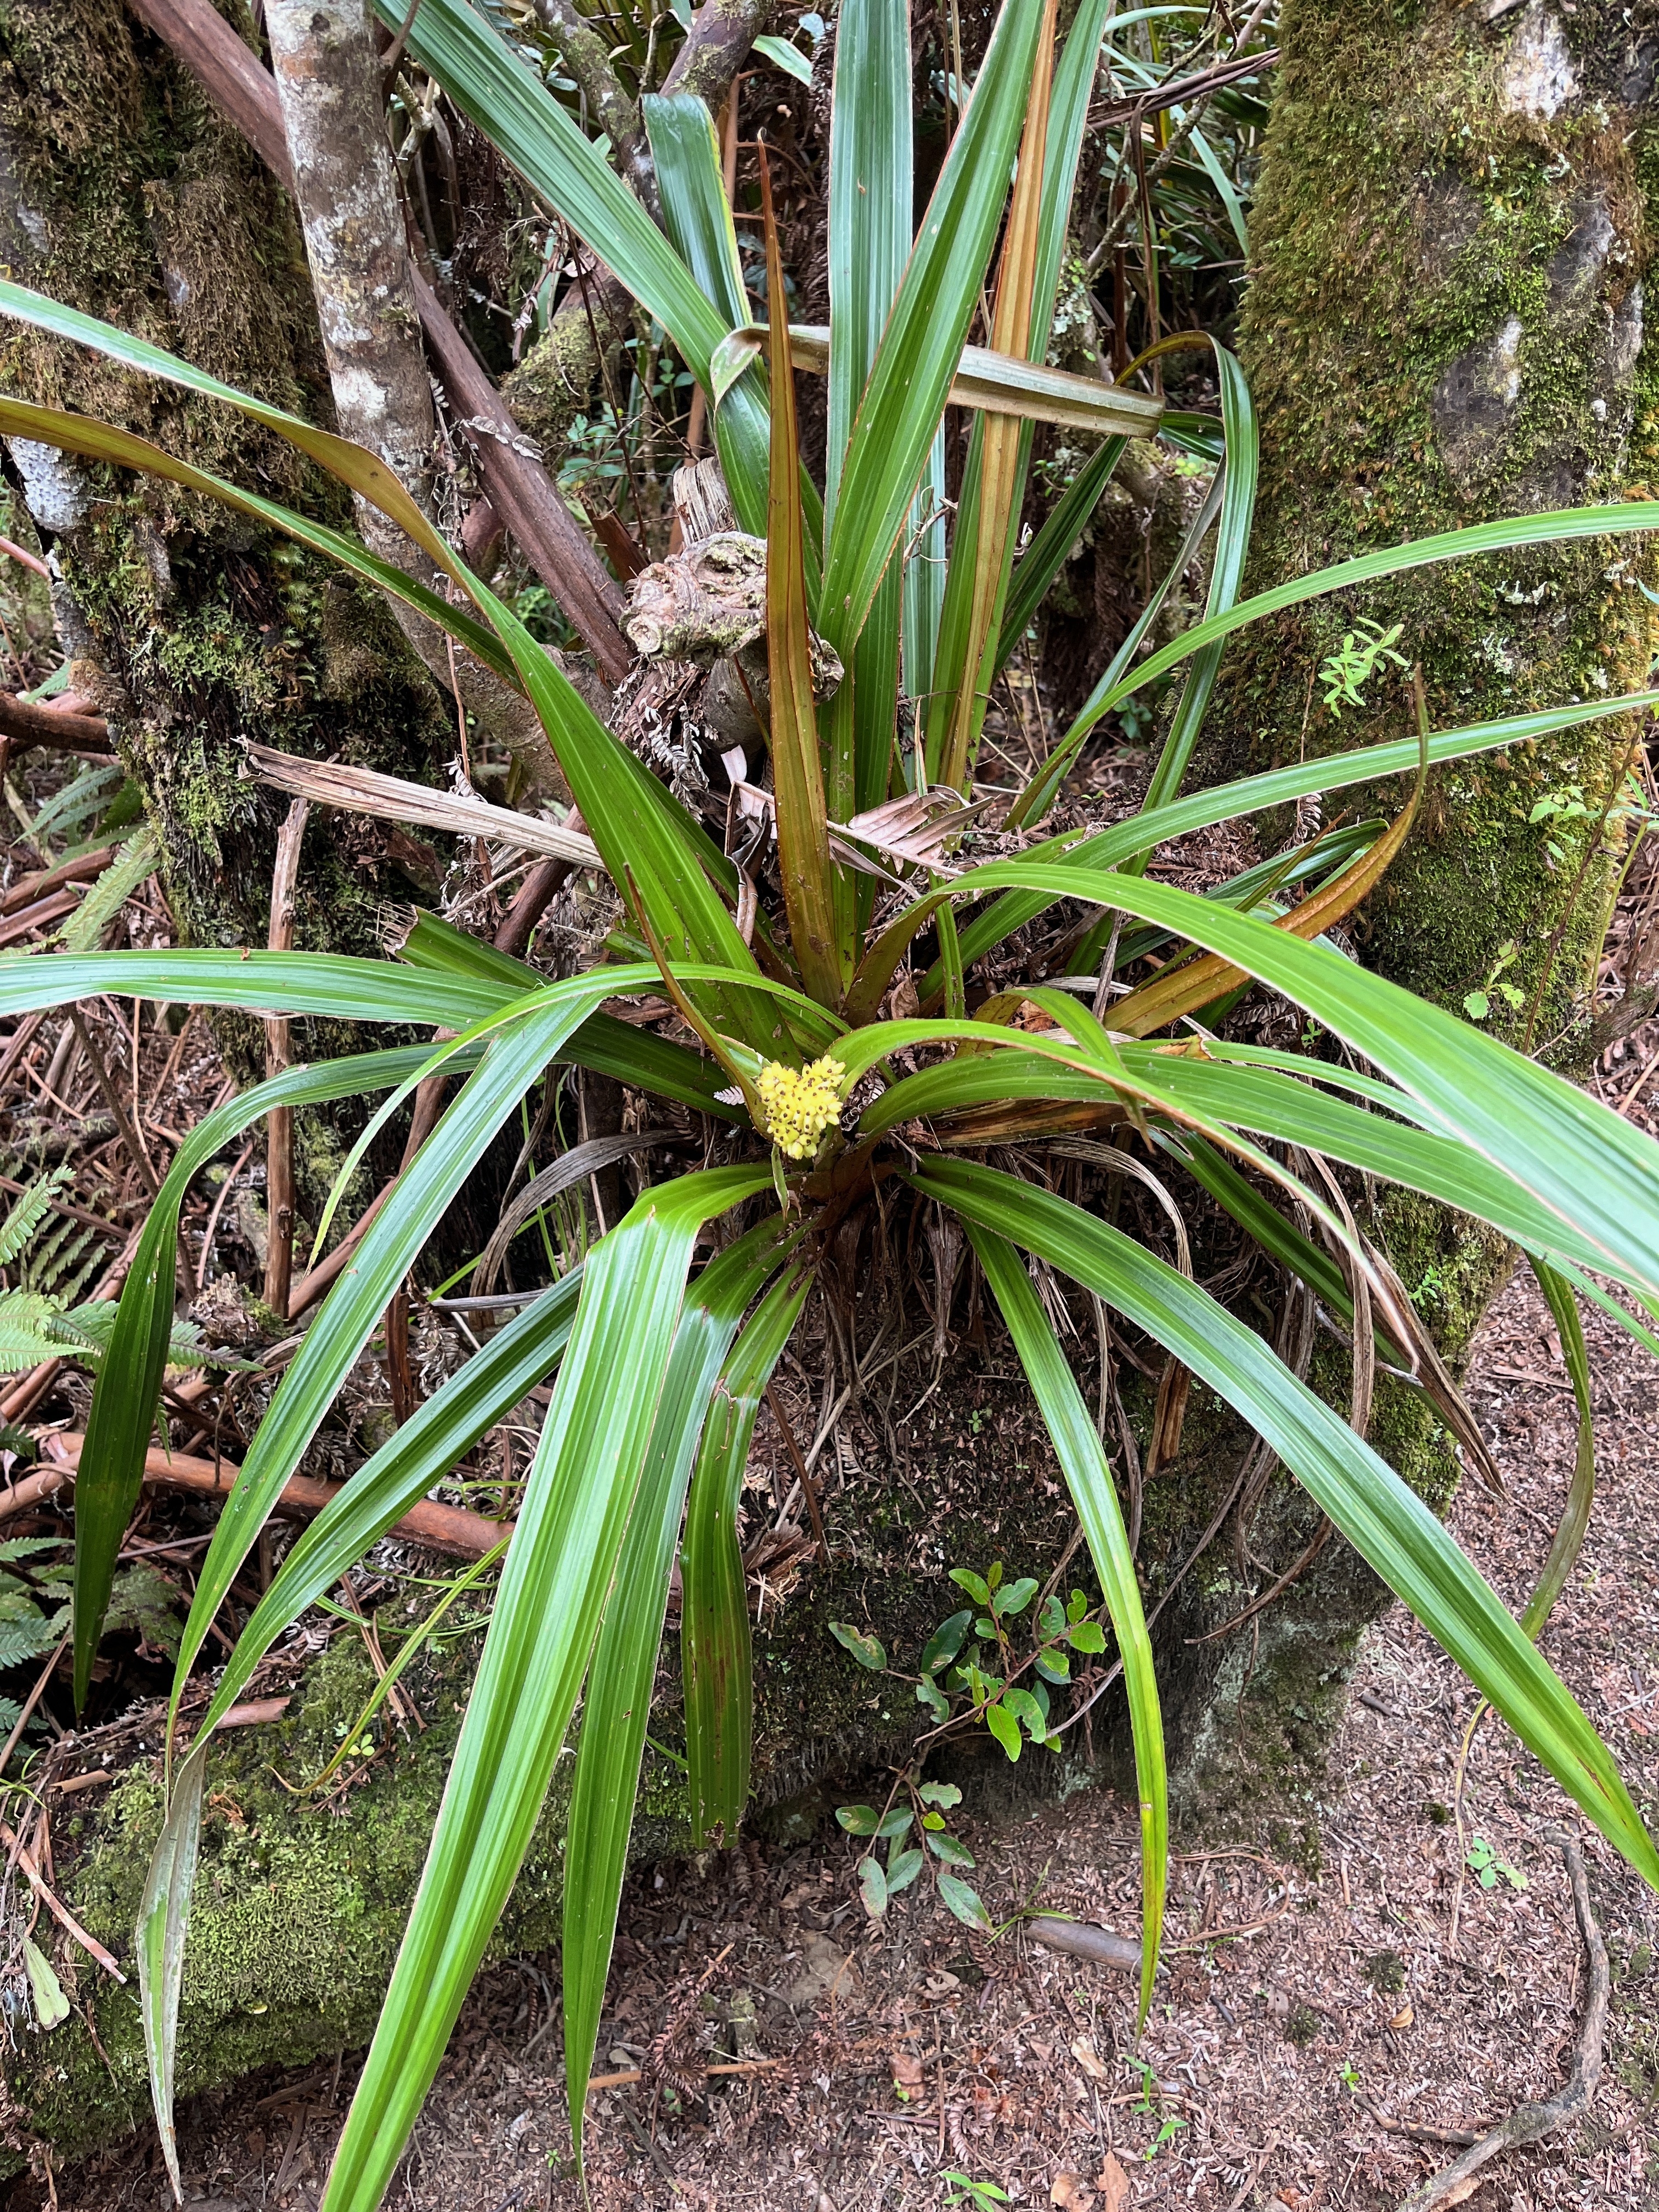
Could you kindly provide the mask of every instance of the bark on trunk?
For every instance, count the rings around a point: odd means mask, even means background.
[[[14,445],[9,457],[59,578],[56,603],[79,684],[108,714],[161,840],[166,890],[182,930],[196,944],[263,945],[281,803],[240,776],[240,739],[250,735],[310,757],[331,756],[432,782],[456,746],[452,708],[410,650],[380,599],[270,533],[192,496]],[[106,0],[21,0],[0,16],[0,252],[19,280],[156,341],[226,380],[311,417],[331,422],[332,408],[300,233],[286,196],[156,40]],[[84,350],[9,324],[0,329],[0,377],[15,393],[105,416],[223,473],[349,528],[348,501],[285,447],[228,410],[131,374]],[[426,864],[410,842],[338,816],[313,823],[298,887],[296,941],[308,949],[374,950],[382,902],[407,892]],[[222,1027],[247,1078],[264,1064],[259,1024],[246,1019]],[[295,1042],[299,1056],[324,1056],[344,1042],[326,1024],[304,1024]]]
[[[1607,0],[1483,9],[1443,0],[1397,9],[1286,0],[1270,129],[1251,224],[1253,267],[1237,339],[1261,418],[1261,495],[1249,588],[1256,590],[1364,550],[1507,514],[1641,496],[1659,459],[1653,395],[1659,348],[1644,328],[1644,289],[1653,253],[1654,94],[1659,9]],[[1364,709],[1328,713],[1317,671],[1360,617],[1403,628],[1398,649],[1422,668],[1432,728],[1449,727],[1644,686],[1656,646],[1651,542],[1599,539],[1464,562],[1297,609],[1242,635],[1229,652],[1204,781],[1410,732],[1413,708],[1399,679],[1373,679]],[[1589,1058],[1590,993],[1623,837],[1599,822],[1642,733],[1626,718],[1437,770],[1412,841],[1352,928],[1365,963],[1455,1009],[1484,990],[1492,1031],[1573,1071]],[[1189,1802],[1227,1802],[1318,1746],[1357,1637],[1386,1600],[1376,1579],[1340,1544],[1229,1651],[1186,1772]],[[1502,1241],[1428,1202],[1394,1194],[1377,1224],[1418,1305],[1456,1364],[1510,1260]],[[1395,1387],[1379,1394],[1372,1441],[1437,1505],[1448,1500],[1458,1471],[1430,1408]],[[1269,1504],[1284,1525],[1266,1557],[1282,1563],[1310,1522],[1283,1478]],[[1533,820],[1538,801],[1575,787],[1589,817]],[[1398,808],[1399,785],[1332,802],[1360,817]],[[1248,1683],[1237,1738],[1222,1721],[1230,1690]],[[1329,1358],[1326,1381],[1341,1403],[1346,1363]]]

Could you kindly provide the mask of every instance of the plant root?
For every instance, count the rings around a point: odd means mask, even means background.
[[[1474,2193],[1478,2172],[1504,2151],[1534,2142],[1580,2117],[1589,2106],[1601,2075],[1610,1990],[1609,1966],[1605,1944],[1592,1912],[1583,1860],[1575,1840],[1558,1832],[1547,1838],[1560,1847],[1567,1869],[1589,1971],[1589,1984],[1579,2037],[1570,2078],[1554,2097],[1541,2102],[1529,2101],[1518,2106],[1504,2123],[1482,2136],[1406,2200],[1401,2212],[1435,2212],[1435,2208],[1459,2203]]]

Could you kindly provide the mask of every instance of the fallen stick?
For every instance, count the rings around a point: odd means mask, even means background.
[[[109,1952],[82,1928],[46,1883],[32,1856],[9,1824],[0,1819],[0,1841],[8,1846],[38,1897],[75,1942],[119,1983],[125,1984],[127,1979]]]
[[[1579,2037],[1569,2079],[1553,2099],[1522,2103],[1499,2125],[1481,2136],[1405,2200],[1401,2212],[1432,2212],[1432,2208],[1460,2203],[1474,2192],[1471,2178],[1494,2158],[1510,2149],[1534,2142],[1580,2117],[1589,2106],[1601,2075],[1610,1990],[1610,1974],[1606,1947],[1592,1911],[1583,1859],[1574,1839],[1558,1832],[1545,1838],[1561,1848],[1569,1875],[1577,1922],[1589,1968],[1589,1984]]]
[[[1096,1924],[1038,1914],[1025,1923],[1027,1935],[1043,1946],[1115,1970],[1139,1972],[1142,1949],[1140,1942]]]
[[[791,2063],[787,2057],[766,2057],[746,2061],[711,2064],[702,2069],[705,2077],[749,2075],[784,2066]],[[605,2089],[636,2084],[645,2078],[641,2069],[629,2069],[602,2075],[591,2077],[587,2085],[588,2095]]]
[[[0,689],[0,733],[9,740],[13,755],[29,747],[40,746],[110,755],[115,750],[106,720],[99,717],[55,712]]]
[[[460,1508],[421,1499],[386,1532],[467,1559],[481,1558],[512,1534],[514,1523],[488,1519]],[[152,1449],[146,1455],[143,1475],[145,1482],[207,1494],[227,1495],[241,1470],[228,1461],[215,1462]],[[56,1462],[0,1495],[0,1519],[7,1517],[73,1480],[85,1437],[76,1431],[50,1431],[40,1440],[43,1450]],[[346,1486],[295,1475],[289,1480],[276,1502],[279,1509],[309,1517],[321,1512]]]

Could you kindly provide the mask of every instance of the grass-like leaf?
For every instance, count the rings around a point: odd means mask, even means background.
[[[1605,1747],[1574,1699],[1437,1518],[1409,1487],[1243,1322],[1183,1275],[1117,1231],[1050,1194],[976,1164],[942,1160],[915,1173],[915,1187],[981,1228],[992,1230],[1073,1276],[1149,1334],[1242,1413],[1274,1449],[1346,1538],[1421,1621],[1595,1825],[1649,1883],[1659,1888],[1659,1856]]]
[[[562,1954],[566,2074],[574,2136],[580,2155],[582,2114],[609,1968],[658,1656],[687,1486],[725,1358],[744,1311],[795,1242],[781,1217],[759,1224],[714,1260],[688,1291],[665,1374],[647,1457],[589,1672],[567,1835]]]
[[[648,1191],[589,1257],[576,1322],[532,1465],[424,1873],[373,2045],[337,2149],[325,2201],[330,2212],[372,2212],[380,2203],[529,1840],[585,1673],[640,1478],[678,1322],[693,1244],[702,1222],[770,1184],[769,1167],[708,1170]]]
[[[701,1844],[718,1828],[728,1845],[734,1840],[748,1796],[752,1721],[752,1656],[746,1583],[736,1530],[738,1503],[760,1403],[811,1285],[810,1271],[776,1284],[744,1331],[726,1364],[703,1435],[691,1490],[682,1557],[683,1587],[681,1640],[689,1788],[694,1840]]]
[[[1096,1426],[1023,1262],[1006,1239],[969,1219],[967,1231],[1016,1346],[1072,1492],[1115,1632],[1129,1705],[1139,1786],[1142,1847],[1143,1933],[1139,2021],[1143,2026],[1149,2011],[1160,1945],[1167,1875],[1169,1789],[1161,1711],[1152,1655],[1133,1559],[1111,1474]]]

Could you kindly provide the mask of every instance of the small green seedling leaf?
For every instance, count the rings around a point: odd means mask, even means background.
[[[24,1961],[38,2024],[42,2032],[51,2032],[68,2018],[71,2008],[52,1965],[31,1937],[23,1938]]]
[[[915,1694],[917,1701],[925,1706],[936,1723],[943,1726],[950,1718],[950,1705],[945,1694],[931,1679],[925,1679],[915,1685]]]
[[[1005,1691],[1003,1706],[1024,1725],[1033,1741],[1044,1740],[1048,1734],[1048,1717],[1044,1702],[1030,1692],[1020,1687],[1013,1687]]]
[[[984,1716],[988,1728],[1004,1749],[1010,1761],[1017,1763],[1020,1756],[1023,1741],[1018,1722],[1004,1704],[997,1703],[988,1707]]]
[[[920,1785],[917,1794],[922,1803],[948,1810],[962,1802],[962,1790],[956,1785],[946,1782],[926,1781]]]
[[[890,1896],[910,1886],[915,1880],[924,1863],[924,1856],[921,1850],[913,1846],[891,1856],[886,1870],[885,1880],[887,1893]]]
[[[994,1600],[994,1610],[998,1620],[1006,1620],[1018,1616],[1030,1602],[1039,1586],[1036,1577],[1023,1577],[999,1590]]]
[[[913,1815],[907,1808],[895,1808],[885,1814],[872,1832],[878,1838],[902,1838],[908,1833],[913,1820]]]
[[[1073,1626],[1069,1632],[1068,1639],[1073,1650],[1087,1655],[1104,1651],[1106,1640],[1103,1626],[1095,1620],[1082,1620]]]
[[[1070,1679],[1069,1662],[1063,1650],[1057,1645],[1046,1647],[1036,1654],[1035,1662],[1037,1673],[1046,1680],[1056,1684],[1066,1683]]]
[[[867,1914],[873,1918],[878,1918],[884,1914],[887,1904],[888,1888],[883,1869],[873,1855],[867,1855],[859,1862],[858,1875],[861,1899]]]
[[[984,1578],[970,1570],[957,1568],[950,1571],[950,1578],[956,1583],[981,1607],[989,1607],[993,1589]]]
[[[944,1864],[972,1868],[977,1863],[971,1852],[957,1840],[946,1834],[929,1835],[929,1846]]]
[[[858,1836],[872,1836],[876,1833],[881,1817],[873,1808],[865,1805],[854,1805],[837,1808],[836,1820],[848,1833]]]
[[[944,1830],[945,1824],[943,1814],[936,1811],[930,1811],[921,1815],[921,1826],[930,1833],[936,1833]]]
[[[988,1911],[977,1892],[957,1876],[946,1874],[939,1876],[939,1890],[940,1897],[952,1914],[966,1925],[984,1933],[992,1933],[994,1925]]]
[[[933,1674],[959,1656],[974,1616],[971,1607],[954,1613],[939,1626],[924,1648],[920,1659],[920,1671],[924,1676]]]
[[[887,1653],[880,1640],[847,1624],[831,1621],[829,1625],[831,1635],[862,1666],[871,1671],[884,1671],[887,1665]]]

